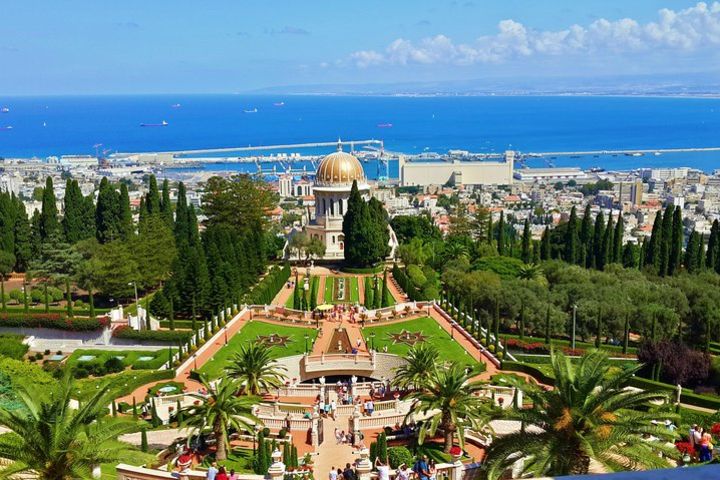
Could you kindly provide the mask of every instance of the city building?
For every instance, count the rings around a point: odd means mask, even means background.
[[[451,184],[456,186],[467,185],[512,185],[515,151],[506,151],[502,160],[493,161],[463,161],[455,159],[451,161],[407,161],[403,155],[399,159],[400,183],[403,186],[422,186],[434,184]]]

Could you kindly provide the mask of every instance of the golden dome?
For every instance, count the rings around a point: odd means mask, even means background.
[[[354,180],[360,183],[365,181],[364,171],[360,162],[356,157],[343,151],[340,142],[337,151],[324,157],[317,168],[315,181],[317,185],[322,186],[347,185],[351,185]]]

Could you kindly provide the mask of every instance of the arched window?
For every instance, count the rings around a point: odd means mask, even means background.
[[[332,244],[335,244],[335,238],[336,238],[333,234],[332,239]]]
[[[344,210],[343,201],[341,198],[339,201],[339,213],[340,215],[344,215],[343,208]]]
[[[327,208],[326,201],[323,197],[322,202],[322,214],[323,216],[326,215],[327,211]]]
[[[333,215],[334,215],[334,201],[332,200],[330,200],[330,214]]]

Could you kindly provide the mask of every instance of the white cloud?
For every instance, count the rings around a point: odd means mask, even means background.
[[[586,26],[574,25],[560,31],[537,31],[511,19],[499,22],[496,34],[482,36],[470,43],[457,43],[445,35],[438,35],[415,42],[401,38],[394,40],[383,51],[365,50],[355,52],[350,55],[350,61],[360,68],[382,65],[435,64],[468,65],[483,63],[494,63],[537,55],[557,56],[587,53],[608,52],[615,54],[647,52],[659,49],[668,49],[689,52],[720,46],[720,2],[716,1],[711,4],[701,2],[690,8],[680,10],[660,9],[657,20],[643,24],[629,18],[614,20],[599,19]]]

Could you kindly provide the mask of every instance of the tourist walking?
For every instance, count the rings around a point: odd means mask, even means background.
[[[417,461],[414,466],[413,470],[419,479],[420,480],[430,480],[430,474],[427,455],[422,455]]]
[[[365,404],[365,409],[367,416],[372,416],[374,411],[374,403],[371,397]]]
[[[239,480],[239,475],[234,471],[236,470],[232,469],[231,468],[229,476],[229,480]]]
[[[335,468],[336,467],[332,466],[329,473],[328,478],[328,480],[338,480],[338,473]]]
[[[705,429],[702,434],[700,442],[700,462],[708,462],[712,461],[712,449],[713,451],[712,437],[708,429]]]
[[[213,461],[207,471],[206,475],[206,479],[209,480],[215,480],[218,473],[219,472],[216,461]]]
[[[217,480],[229,480],[225,468],[222,466],[220,466],[217,474],[215,478]]]
[[[346,463],[346,466],[343,472],[342,471],[343,480],[357,480],[357,475],[354,469],[351,465],[350,463]]]
[[[399,465],[396,471],[396,473],[395,480],[409,480],[412,472],[409,468],[404,462],[403,464]]]

